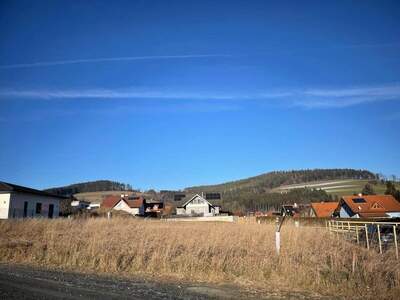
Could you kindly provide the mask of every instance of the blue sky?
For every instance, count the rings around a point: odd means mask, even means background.
[[[270,1],[107,1],[0,1],[0,180],[41,188],[99,179],[110,179],[130,183],[137,188],[175,189],[193,185],[214,183],[243,178],[274,170],[341,167],[364,168],[390,175],[400,173],[400,5],[397,1]]]

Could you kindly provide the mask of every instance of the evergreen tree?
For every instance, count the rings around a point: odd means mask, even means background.
[[[362,194],[367,195],[375,195],[374,189],[373,188],[371,184],[367,183],[364,187],[362,191]]]

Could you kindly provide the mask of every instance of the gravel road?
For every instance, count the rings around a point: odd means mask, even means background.
[[[322,297],[301,293],[295,293],[285,294],[273,292],[269,293],[245,290],[234,285],[192,285],[176,283],[165,283],[153,282],[140,279],[123,279],[112,277],[79,274],[69,272],[53,271],[16,265],[0,264],[0,299],[113,299],[268,299],[272,300],[285,299],[322,299]]]

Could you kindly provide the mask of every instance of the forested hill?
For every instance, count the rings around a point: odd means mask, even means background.
[[[241,180],[229,182],[221,184],[204,186],[197,186],[184,189],[189,192],[199,192],[216,191],[224,193],[227,193],[235,191],[248,191],[256,194],[266,192],[274,188],[284,185],[312,182],[315,181],[331,180],[346,179],[377,179],[377,175],[367,170],[345,169],[315,169],[311,170],[276,171]]]
[[[57,195],[66,196],[70,196],[77,193],[89,192],[110,191],[119,191],[132,190],[132,186],[130,184],[126,184],[114,181],[106,180],[99,180],[95,181],[73,184],[66,186],[47,189],[44,191]]]

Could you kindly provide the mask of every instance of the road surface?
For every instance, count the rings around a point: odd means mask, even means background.
[[[57,271],[53,271],[16,265],[0,264],[0,299],[45,299],[43,300],[52,299],[268,299],[272,300],[283,299],[323,299],[323,297],[301,293],[289,293],[284,294],[274,292],[268,293],[243,289],[233,285],[191,285],[178,283],[163,283],[147,281],[142,279],[123,279],[112,277],[79,274],[75,273]]]

